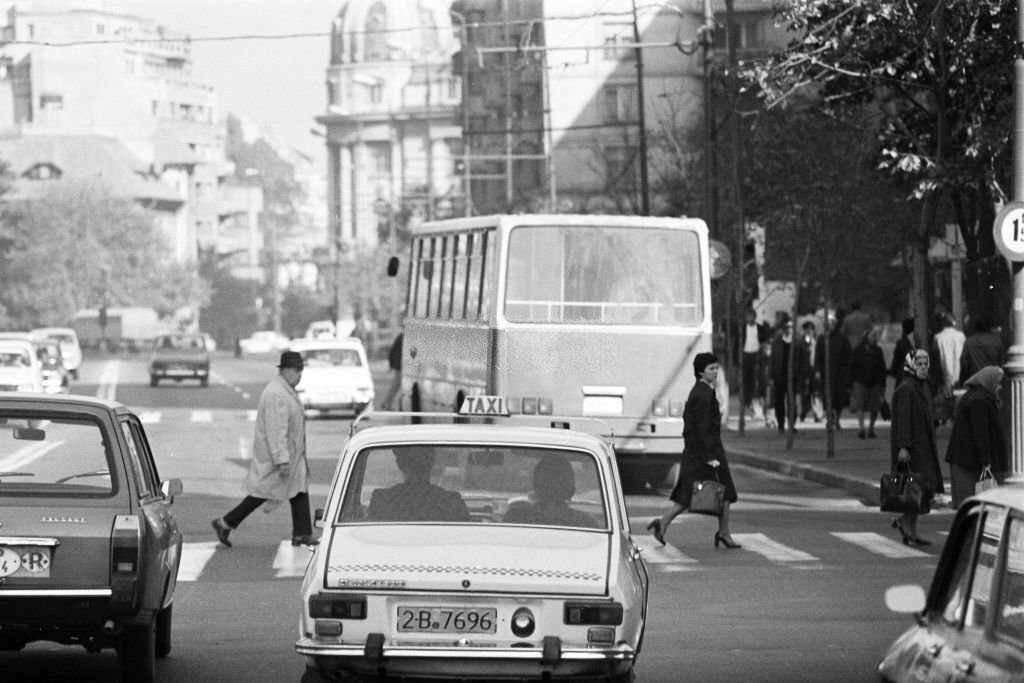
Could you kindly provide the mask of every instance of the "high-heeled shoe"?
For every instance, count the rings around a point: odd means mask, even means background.
[[[905,530],[899,518],[893,520],[891,525],[893,529],[895,529],[900,533],[902,542],[905,545],[909,545],[913,539]]]
[[[664,537],[664,531],[662,527],[660,518],[653,518],[646,528],[651,531],[655,539],[663,546],[666,544]]]
[[[911,539],[911,543],[912,543],[916,546],[920,547],[924,547],[932,545],[931,541],[921,537],[916,536]]]
[[[724,535],[720,532],[715,532],[714,542],[715,548],[719,548],[719,544],[723,544],[728,549],[738,549],[743,547],[731,539],[729,535]]]

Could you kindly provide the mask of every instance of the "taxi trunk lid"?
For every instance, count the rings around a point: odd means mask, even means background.
[[[103,508],[67,505],[45,508],[0,506],[0,547],[8,550],[3,555],[8,561],[6,568],[0,567],[0,596],[6,588],[67,588],[104,587],[110,584],[110,537],[115,512]]]
[[[347,526],[334,528],[324,580],[326,588],[457,591],[466,593],[501,592],[547,594],[606,595],[610,539],[608,533],[538,528],[459,525],[442,527],[397,524]]]

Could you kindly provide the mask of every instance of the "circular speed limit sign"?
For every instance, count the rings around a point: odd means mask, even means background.
[[[994,222],[993,233],[995,243],[1000,252],[1008,259],[1012,261],[1024,261],[1024,202],[1018,201],[1013,201],[1007,203],[997,214]]]

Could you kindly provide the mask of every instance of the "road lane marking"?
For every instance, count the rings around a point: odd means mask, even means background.
[[[205,567],[218,548],[220,542],[187,542],[182,544],[180,563],[177,582],[193,582],[197,580]]]
[[[279,543],[273,563],[275,571],[275,578],[300,577],[304,575],[306,567],[312,557],[312,549],[306,546],[293,546],[290,540],[284,540]]]
[[[206,410],[195,410],[191,412],[190,422],[201,422],[205,423],[213,421],[212,411]]]
[[[874,532],[830,532],[835,537],[863,548],[871,552],[888,558],[897,559],[931,557],[931,555],[909,547]]]
[[[141,422],[145,424],[155,424],[161,421],[162,416],[160,411],[146,411],[144,412],[140,412],[139,415]]]
[[[821,560],[811,554],[790,547],[776,541],[761,533],[736,533],[732,534],[734,541],[742,545],[744,550],[748,550],[762,556],[771,561],[783,563],[800,562],[816,562]]]
[[[239,456],[242,460],[250,460],[252,456],[249,439],[239,434],[238,446]]]
[[[686,571],[691,568],[686,565],[697,564],[697,560],[686,555],[673,545],[669,544],[662,546],[651,535],[633,536],[633,541],[640,548],[644,561],[650,564],[659,565],[659,569],[666,571]]]
[[[120,365],[120,360],[112,360],[106,362],[103,366],[100,376],[96,396],[99,398],[112,401],[116,399],[116,389],[119,377]]]

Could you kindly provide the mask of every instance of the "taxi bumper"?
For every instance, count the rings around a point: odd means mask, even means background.
[[[580,677],[617,677],[625,675],[633,666],[636,656],[634,649],[625,645],[603,648],[562,648],[560,638],[548,637],[535,647],[412,647],[383,645],[383,638],[372,633],[365,644],[328,644],[309,638],[297,640],[295,650],[306,657],[308,665],[318,670],[322,676],[329,678],[346,674],[364,675],[445,677],[479,680],[510,680],[545,676],[549,680],[570,679]]]

